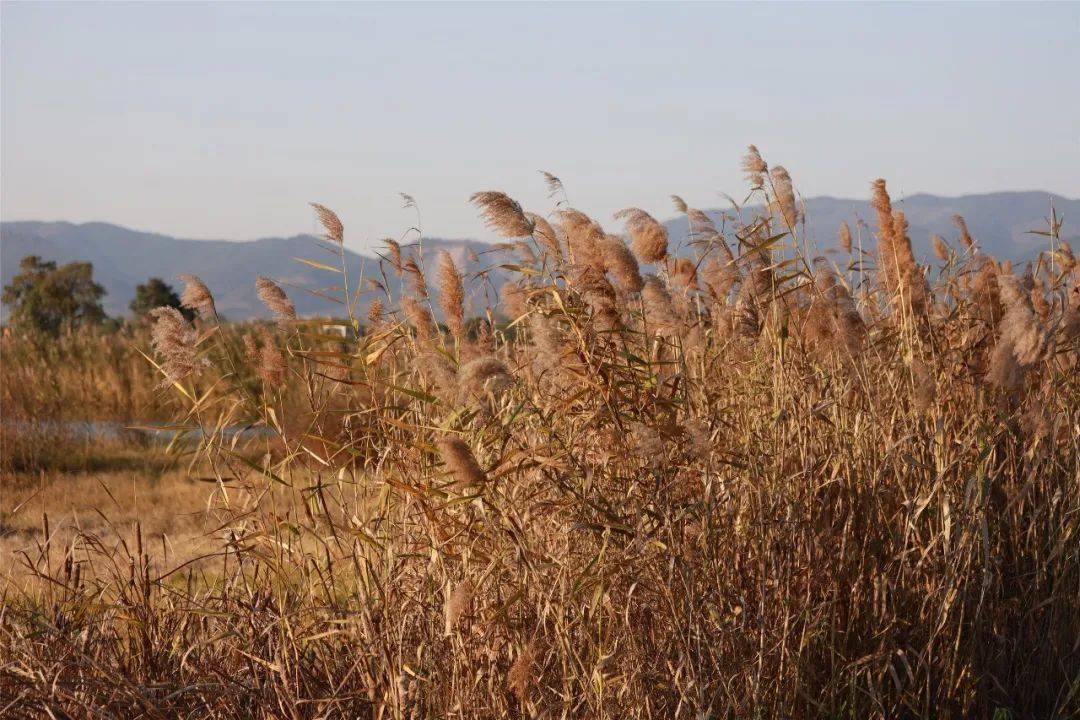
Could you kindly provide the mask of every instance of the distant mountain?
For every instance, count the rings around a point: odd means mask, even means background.
[[[302,314],[340,315],[341,307],[306,291],[337,284],[338,276],[295,261],[296,256],[330,264],[337,259],[319,246],[319,240],[310,236],[264,239],[246,242],[185,240],[159,234],[140,232],[104,223],[0,222],[0,279],[6,285],[17,272],[20,259],[29,253],[62,263],[78,260],[93,262],[95,278],[109,291],[105,301],[107,313],[125,315],[136,285],[156,275],[177,286],[176,275],[187,272],[200,276],[213,291],[220,311],[231,319],[268,316],[254,292],[255,275],[265,275],[283,284]],[[917,256],[929,257],[931,232],[940,234],[956,247],[956,233],[951,217],[960,213],[983,250],[998,257],[1021,260],[1032,257],[1047,244],[1045,239],[1027,231],[1045,229],[1051,201],[1066,223],[1062,234],[1072,242],[1078,238],[1074,223],[1080,219],[1080,201],[1041,192],[1010,192],[948,198],[921,194],[896,199],[895,206],[905,211]],[[437,251],[448,250],[465,274],[486,273],[470,284],[471,311],[480,312],[494,297],[504,278],[489,244],[477,241],[424,238],[424,262],[434,294],[436,284]],[[863,218],[873,229],[875,216],[867,201],[821,197],[807,200],[808,238],[822,250],[835,246],[838,226],[845,220],[856,230],[856,218]],[[362,268],[366,277],[382,281],[373,257],[346,252],[353,292]],[[674,244],[688,234],[685,217],[666,222]],[[398,298],[398,279],[389,271],[387,279],[393,297]],[[863,229],[864,248],[873,248],[871,230]],[[728,209],[709,210],[716,217]]]
[[[965,218],[970,232],[983,251],[1001,259],[1026,260],[1047,247],[1047,238],[1028,233],[1033,230],[1046,230],[1052,201],[1059,217],[1067,219],[1062,230],[1063,238],[1074,240],[1080,236],[1080,201],[1044,192],[1004,192],[950,198],[921,193],[893,200],[894,209],[902,209],[910,225],[909,232],[917,258],[932,257],[931,234],[940,234],[953,248],[958,248],[958,232],[951,218],[958,214]],[[822,251],[836,246],[838,230],[842,222],[847,221],[857,242],[857,218],[864,221],[871,227],[862,231],[863,249],[872,249],[875,245],[872,233],[876,226],[876,215],[868,201],[825,197],[807,199],[807,238]],[[687,234],[687,222],[684,217],[666,222],[671,238],[681,238]],[[733,212],[729,207],[706,211],[717,219],[722,212]],[[743,209],[744,217],[750,217],[748,209]]]
[[[302,315],[344,315],[343,307],[308,291],[341,285],[340,276],[295,260],[300,257],[336,267],[341,261],[323,247],[326,242],[306,234],[287,238],[269,238],[246,242],[187,240],[152,233],[140,232],[104,223],[73,224],[64,222],[0,222],[0,276],[6,285],[18,271],[20,258],[32,253],[56,262],[87,261],[93,263],[95,279],[106,288],[105,308],[110,315],[125,315],[137,285],[156,275],[180,290],[179,273],[197,274],[213,291],[218,311],[232,320],[270,315],[255,294],[254,282],[257,275],[264,275],[282,284]],[[484,242],[425,238],[423,244],[424,267],[430,271],[436,269],[440,249],[449,251],[462,271],[473,273],[489,268],[491,255],[482,254],[491,247]],[[345,251],[351,291],[355,293],[360,275],[383,282],[374,257]],[[471,303],[482,310],[485,292],[493,298],[498,285],[475,280],[471,285]],[[359,312],[366,312],[368,302],[378,295],[366,282]],[[394,298],[398,297],[399,280],[388,269],[386,281]],[[470,249],[479,254],[478,261],[470,261]]]

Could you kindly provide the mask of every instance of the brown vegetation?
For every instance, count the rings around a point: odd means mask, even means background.
[[[644,209],[622,210],[629,241],[615,237],[582,212],[564,207],[549,223],[500,192],[472,196],[486,222],[508,238],[528,237],[528,254],[508,245],[518,277],[468,332],[460,299],[463,280],[449,255],[436,271],[450,334],[434,323],[423,267],[392,252],[391,264],[413,276],[411,297],[380,296],[377,320],[355,339],[333,338],[305,319],[276,327],[244,351],[240,332],[218,324],[211,299],[190,283],[184,299],[204,312],[194,328],[162,313],[155,345],[179,426],[200,432],[179,451],[219,493],[216,566],[196,570],[126,545],[121,563],[79,532],[43,545],[25,583],[5,589],[0,620],[0,695],[29,714],[165,717],[988,717],[1001,708],[1021,717],[1066,717],[1080,712],[1079,270],[1053,221],[1046,250],[1023,276],[981,253],[961,222],[960,254],[944,249],[940,274],[916,263],[903,214],[893,210],[884,181],[874,182],[877,250],[866,253],[839,229],[849,265],[808,256],[791,177],[752,149],[744,164],[760,214],[716,221],[678,201],[693,225],[687,254]],[[334,213],[316,205],[331,241],[343,243],[344,229]],[[348,278],[328,269],[341,301],[349,309]],[[261,428],[257,435],[226,432],[234,426]]]

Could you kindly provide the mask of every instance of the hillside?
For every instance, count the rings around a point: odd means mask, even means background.
[[[294,260],[304,258],[335,265],[338,259],[322,248],[316,237],[301,235],[285,238],[268,238],[245,242],[189,240],[137,231],[105,223],[72,224],[68,223],[12,222],[0,224],[0,267],[3,283],[7,284],[18,270],[19,259],[31,253],[61,263],[79,260],[93,262],[95,278],[106,288],[105,308],[110,315],[125,315],[137,285],[156,275],[178,287],[177,274],[190,273],[199,276],[213,290],[219,311],[230,320],[269,316],[254,292],[254,281],[257,274],[272,278],[284,286],[302,315],[339,313],[340,307],[308,291],[334,285],[336,276]],[[446,248],[468,272],[478,272],[484,264],[468,262],[468,248],[483,252],[488,245],[474,241],[455,241],[424,238],[424,266],[433,267],[436,253]],[[364,269],[366,276],[381,279],[374,270],[373,257],[345,251],[351,279],[354,283]],[[392,295],[397,296],[398,280],[391,272],[387,278]],[[476,283],[472,293],[482,297],[483,283]],[[361,308],[366,310],[366,297],[375,295],[365,294]]]
[[[220,311],[233,319],[266,316],[266,311],[255,295],[253,284],[256,274],[266,275],[285,285],[301,314],[332,314],[339,311],[333,304],[306,291],[332,284],[333,276],[293,260],[296,256],[324,261],[329,257],[312,236],[269,238],[245,242],[186,240],[160,234],[136,231],[105,223],[0,222],[0,275],[5,285],[13,277],[23,256],[33,254],[62,263],[76,260],[93,262],[95,277],[107,288],[106,309],[113,316],[125,314],[136,285],[155,275],[174,283],[179,272],[199,275],[215,293]],[[1066,218],[1064,237],[1076,237],[1076,230],[1069,222],[1080,216],[1080,201],[1041,192],[1008,192],[948,198],[918,193],[894,203],[906,213],[917,255],[928,257],[930,233],[939,233],[955,245],[956,232],[951,219],[954,214],[962,214],[983,250],[1000,257],[1020,260],[1031,257],[1045,246],[1044,239],[1027,231],[1045,228],[1051,199],[1060,215]],[[839,223],[847,220],[855,231],[857,217],[873,224],[873,212],[867,201],[821,197],[806,200],[808,238],[823,250],[834,245]],[[480,255],[479,262],[469,261],[469,249],[481,253],[490,246],[478,240],[424,239],[424,266],[433,268],[437,251],[447,248],[466,274],[491,269],[491,256]],[[480,311],[502,282],[498,268],[494,268],[487,279],[471,283],[472,310]],[[372,277],[372,257],[347,252],[351,277],[358,278],[362,268]],[[674,247],[686,234],[686,220],[679,218],[667,221]],[[863,229],[864,249],[874,246],[870,233]],[[397,279],[391,274],[388,278],[392,295],[397,296]],[[611,232],[619,229],[615,222],[599,218]],[[717,218],[724,208],[710,211]]]

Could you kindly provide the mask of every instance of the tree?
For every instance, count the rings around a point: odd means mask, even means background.
[[[11,324],[16,327],[41,331],[53,334],[66,327],[100,323],[106,316],[100,301],[105,294],[104,288],[93,280],[92,263],[74,262],[59,266],[53,261],[42,261],[39,256],[31,255],[23,258],[20,264],[20,271],[3,290],[2,301],[11,308]]]
[[[158,307],[165,306],[177,308],[189,322],[194,319],[194,311],[181,306],[179,297],[172,287],[160,278],[152,277],[144,284],[136,286],[135,297],[128,306],[137,317],[147,317],[150,311]]]

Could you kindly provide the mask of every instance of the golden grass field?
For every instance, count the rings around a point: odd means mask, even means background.
[[[327,335],[316,320],[297,318],[287,293],[265,277],[257,285],[277,324],[219,323],[210,287],[187,276],[183,302],[200,313],[194,325],[172,310],[158,310],[154,326],[109,336],[85,330],[48,343],[15,335],[3,338],[4,468],[0,547],[4,569],[0,631],[0,716],[154,718],[895,718],[1065,718],[1080,715],[1080,269],[1054,215],[1042,229],[1046,250],[1022,268],[986,256],[958,218],[955,238],[935,238],[935,259],[921,266],[883,180],[872,185],[877,218],[864,232],[869,251],[842,226],[836,252],[822,253],[808,239],[790,176],[752,150],[746,155],[749,201],[716,219],[675,200],[690,222],[690,236],[676,239],[640,208],[620,212],[609,230],[563,203],[541,217],[497,191],[473,195],[480,216],[507,241],[489,254],[511,277],[496,308],[465,307],[468,283],[449,255],[423,268],[416,239],[388,244],[371,278],[347,277],[317,248],[330,296],[357,332],[354,340]],[[124,435],[95,443],[37,429],[42,421],[115,420],[171,427],[172,443]],[[316,205],[332,258],[345,241],[338,216]],[[385,288],[391,273],[405,279],[400,295]]]

